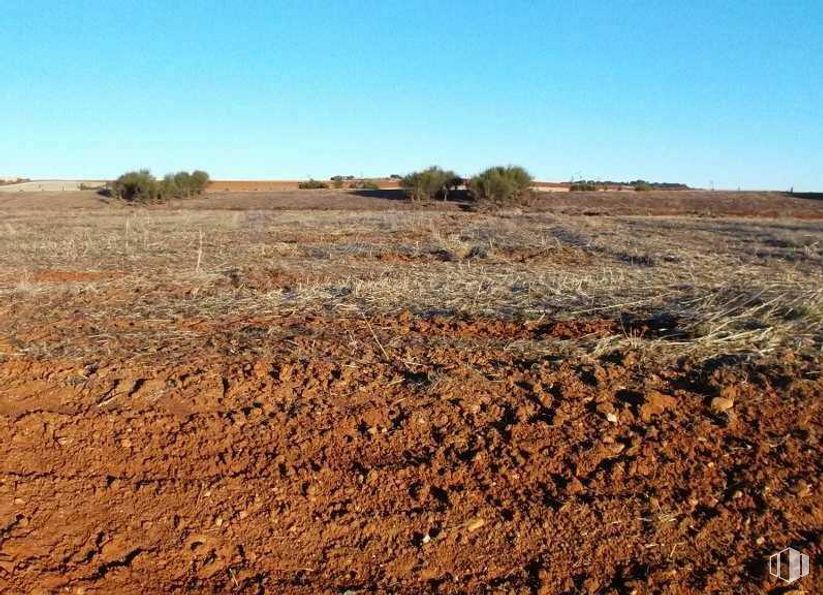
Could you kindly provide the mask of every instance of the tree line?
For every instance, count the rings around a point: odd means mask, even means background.
[[[524,201],[531,193],[533,178],[525,168],[515,165],[490,167],[469,178],[462,177],[451,170],[434,166],[402,176],[395,174],[390,177],[397,180],[411,201],[445,200],[458,194],[473,201],[497,204],[512,204]],[[166,175],[160,179],[155,178],[146,168],[125,173],[107,185],[105,192],[114,197],[131,202],[148,203],[187,198],[202,195],[209,183],[210,177],[207,172],[198,169],[192,172],[182,171]],[[625,182],[578,180],[570,183],[570,191],[595,191],[615,187],[631,187],[636,191],[689,189],[685,184],[648,182],[644,180]],[[376,190],[379,186],[371,179],[356,179],[352,176],[332,176],[331,181],[335,188],[342,188],[345,181],[351,189]],[[298,184],[299,189],[321,189],[330,187],[327,183],[311,179]]]

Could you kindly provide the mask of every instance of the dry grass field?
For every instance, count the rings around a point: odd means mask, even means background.
[[[297,191],[261,194],[225,193],[149,208],[129,207],[86,192],[0,195],[0,592],[149,592],[187,590],[248,593],[493,592],[507,593],[762,592],[778,587],[768,575],[768,554],[793,544],[821,567],[823,517],[823,377],[823,201],[765,193],[557,194],[525,208],[488,212],[455,202],[413,206],[390,192]]]

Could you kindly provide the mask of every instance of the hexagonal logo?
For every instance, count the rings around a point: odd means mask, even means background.
[[[782,580],[787,583],[792,583],[809,574],[809,557],[806,555],[790,547],[770,556],[769,565],[770,574]]]

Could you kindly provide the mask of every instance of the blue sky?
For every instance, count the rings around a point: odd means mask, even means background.
[[[201,167],[217,178],[324,178],[337,173],[374,176],[405,172],[436,163],[468,175],[494,163],[521,163],[542,179],[595,178],[682,181],[697,186],[823,190],[823,0],[812,0],[464,1],[86,0],[3,0],[0,10],[0,174],[39,177],[112,177],[130,168],[149,167],[156,173]]]

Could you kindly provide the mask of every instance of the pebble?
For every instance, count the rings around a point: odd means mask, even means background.
[[[615,425],[618,421],[618,420],[617,416],[613,413],[607,413],[606,416],[607,421],[611,423],[615,423]]]
[[[469,520],[466,524],[467,529],[470,533],[475,531],[479,529],[485,525],[485,519],[478,517]]]

